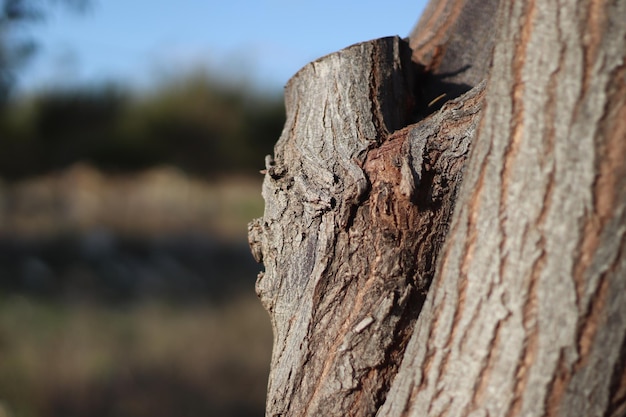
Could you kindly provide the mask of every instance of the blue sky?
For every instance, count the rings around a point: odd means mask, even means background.
[[[424,8],[426,0],[351,1],[329,0],[259,0],[255,1],[231,0],[216,1],[212,0],[93,0],[93,6],[85,14],[75,14],[58,7],[50,12],[45,22],[30,27],[30,32],[40,46],[39,52],[22,73],[19,80],[19,91],[63,83],[85,83],[107,81],[117,81],[140,87],[146,87],[164,78],[200,67],[205,67],[235,79],[243,78],[265,89],[280,89],[295,72],[309,61],[357,42],[390,35],[407,36]]]

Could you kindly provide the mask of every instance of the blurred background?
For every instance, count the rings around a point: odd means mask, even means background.
[[[396,34],[407,35],[424,7],[423,1],[360,2],[263,0],[252,2],[113,0],[0,0],[0,417],[79,416],[263,416],[272,339],[269,318],[254,295],[254,281],[261,268],[248,253],[246,223],[262,214],[261,181],[264,156],[270,153],[284,123],[282,87],[299,68],[314,59],[359,41]]]

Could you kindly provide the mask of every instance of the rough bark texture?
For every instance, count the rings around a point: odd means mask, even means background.
[[[474,86],[481,82],[486,76],[490,68],[492,51],[497,27],[496,15],[500,0],[484,0],[480,1],[456,0],[442,0],[430,2],[410,36],[410,45],[413,50],[413,60],[425,66],[427,72],[435,78],[459,85]]]
[[[257,292],[271,315],[275,333],[275,341],[269,390],[268,415],[315,415],[374,414],[382,402],[402,354],[434,270],[434,255],[443,242],[461,169],[468,152],[468,138],[475,128],[482,88],[446,105],[437,115],[420,124],[397,130],[415,120],[420,98],[413,94],[419,77],[411,60],[408,44],[396,37],[356,45],[308,65],[291,80],[286,91],[288,114],[285,129],[268,164],[263,193],[267,203],[264,217],[251,225],[252,248],[267,268],[257,281]]]
[[[621,416],[626,415],[626,56],[626,2],[598,1],[503,2],[496,13],[496,1],[433,1],[410,38],[413,51],[400,38],[386,38],[356,45],[307,65],[289,83],[286,90],[287,121],[273,158],[268,157],[264,185],[265,215],[249,225],[252,253],[266,265],[257,282],[257,291],[274,324],[274,346],[267,404],[267,416]],[[497,24],[497,36],[474,22],[477,15]],[[472,54],[482,60],[463,70],[470,60]],[[443,91],[448,96],[433,103],[429,102]]]
[[[380,415],[529,416],[601,416],[624,415],[626,308],[626,211],[626,91],[624,57],[626,50],[626,2],[528,2],[505,3],[501,15],[502,28],[496,47],[482,124],[476,139],[445,250],[441,253],[440,269],[405,356],[405,360]]]

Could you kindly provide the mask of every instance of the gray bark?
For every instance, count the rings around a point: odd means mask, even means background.
[[[272,158],[268,157],[263,192],[266,204],[265,216],[251,223],[249,237],[254,255],[266,265],[257,282],[257,291],[273,322],[274,346],[266,412],[268,416],[440,416],[626,416],[626,64],[626,3],[573,1],[503,3],[496,14],[494,2],[483,2],[485,21],[497,19],[497,37],[469,23],[462,10],[480,13],[480,2],[443,1],[454,13],[442,13],[432,4],[410,38],[413,51],[400,38],[386,38],[356,45],[307,65],[289,83],[286,90],[287,121]],[[469,55],[458,52],[461,44],[471,45],[482,40],[477,57],[489,50],[494,64],[481,63],[465,73],[449,73],[451,68],[464,68]],[[429,38],[424,29],[444,26],[438,35]],[[448,96],[431,103],[442,91]]]
[[[498,24],[496,20],[497,12],[500,0],[469,1],[465,0],[440,0],[430,2],[410,35],[410,45],[413,51],[413,60],[424,66],[428,73],[436,79],[444,80],[448,83],[470,86],[478,85],[485,78],[490,68],[492,51]]]
[[[405,361],[379,415],[437,415],[516,416],[593,416],[624,415],[624,347],[626,331],[626,257],[624,251],[626,224],[626,111],[625,104],[626,2],[590,6],[582,11],[579,2],[519,3],[502,7],[502,29],[495,50],[482,125],[476,139],[456,211],[436,279],[405,356]]]

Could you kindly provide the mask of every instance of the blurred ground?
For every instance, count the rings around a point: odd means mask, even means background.
[[[246,222],[262,214],[261,178],[228,176],[214,182],[187,175],[178,168],[163,166],[132,173],[108,175],[87,164],[79,163],[43,175],[0,184],[0,416],[28,417],[43,416],[262,416],[271,349],[270,320],[253,293],[254,281],[260,266],[253,261],[246,243]]]
[[[267,318],[252,296],[238,296],[221,305],[170,305],[158,302],[142,302],[114,308],[100,304],[64,303],[46,301],[12,295],[3,297],[0,306],[0,391],[3,399],[0,405],[0,416],[65,416],[262,416],[271,343]]]

